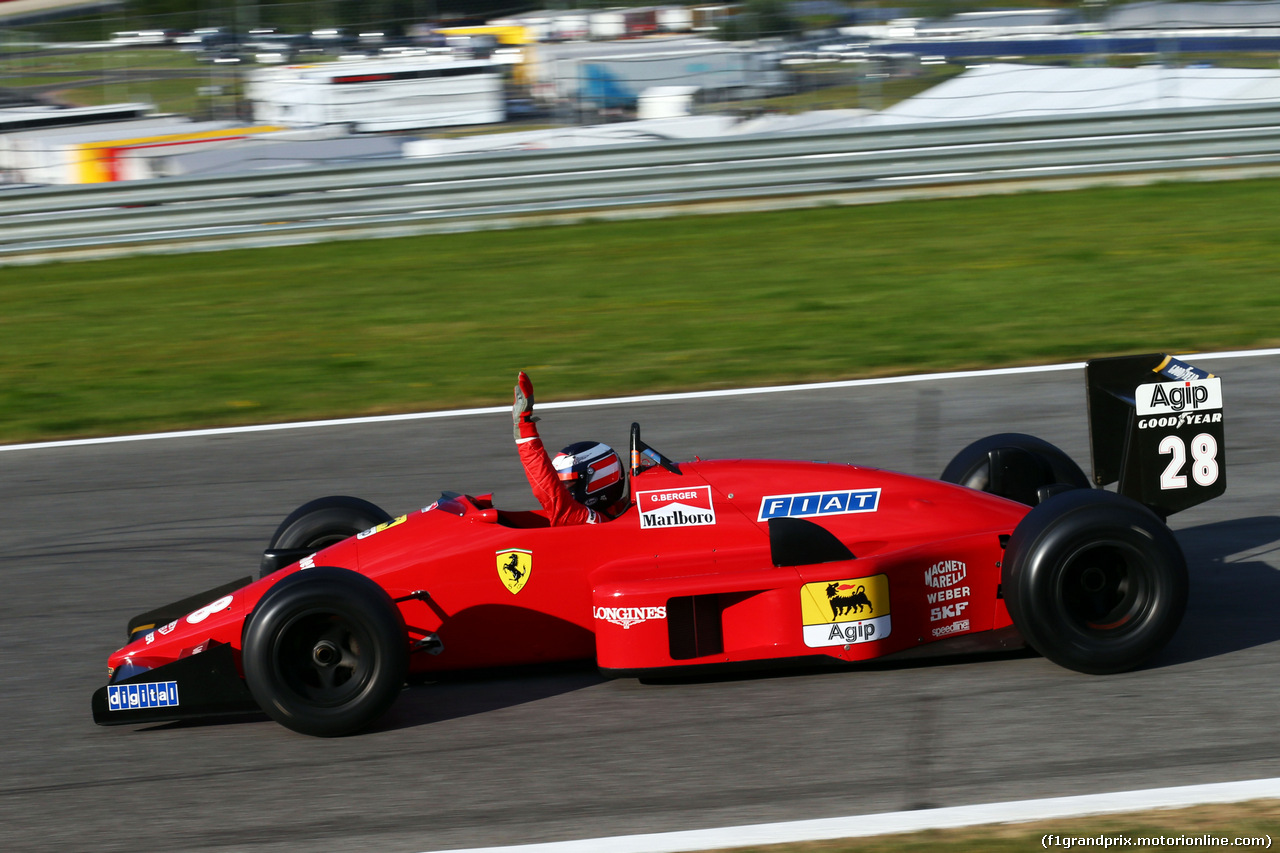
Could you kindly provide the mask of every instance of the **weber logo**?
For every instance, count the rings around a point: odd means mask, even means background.
[[[714,525],[716,521],[710,485],[684,487],[680,489],[640,492],[636,495],[640,514],[640,528],[646,529]]]
[[[1189,380],[1180,382],[1152,383],[1138,386],[1135,397],[1138,416],[1157,415],[1175,415],[1187,412],[1221,409],[1223,405],[1220,378]]]

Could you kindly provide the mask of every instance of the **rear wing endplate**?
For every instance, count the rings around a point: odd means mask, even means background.
[[[1219,377],[1163,353],[1090,360],[1085,368],[1094,481],[1099,487],[1118,481],[1117,492],[1143,504],[1164,517],[1221,495],[1226,489],[1222,385]]]

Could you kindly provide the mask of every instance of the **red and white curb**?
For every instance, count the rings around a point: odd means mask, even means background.
[[[1280,799],[1280,778],[1266,779],[987,804],[709,829],[446,851],[431,853],[595,853],[606,849],[610,853],[674,853],[751,846],[832,840],[1006,823],[1022,823],[1266,799]]]

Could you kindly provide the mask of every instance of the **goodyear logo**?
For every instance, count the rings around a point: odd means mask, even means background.
[[[765,521],[772,518],[821,516],[871,512],[876,512],[881,489],[876,488],[862,490],[819,492],[766,496],[762,498],[757,521]]]
[[[806,646],[816,648],[870,642],[888,637],[891,629],[888,575],[880,574],[870,577],[836,580],[805,584],[801,589],[803,634]]]
[[[1167,355],[1164,360],[1157,367],[1153,368],[1153,372],[1159,373],[1176,380],[1191,380],[1212,378],[1212,374]]]
[[[108,710],[113,711],[163,707],[174,707],[179,705],[177,681],[108,686]]]

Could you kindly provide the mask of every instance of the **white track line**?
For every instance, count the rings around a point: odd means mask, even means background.
[[[536,404],[540,410],[587,408],[626,404],[635,404],[794,392],[804,392],[944,380],[1029,374],[1084,369],[1084,361],[1053,365],[962,371],[778,386],[674,393],[543,403]],[[243,426],[18,444],[0,446],[0,452],[60,448],[179,438],[189,438],[328,427],[347,426],[496,414],[509,411],[509,405],[466,409]],[[1188,354],[1183,357],[1199,360],[1273,356],[1280,355],[1279,348],[1215,353]]]
[[[592,853],[603,850],[615,853],[677,853],[749,846],[842,839],[991,824],[1055,820],[1149,810],[1280,798],[1280,778],[1245,781],[932,809],[723,828],[447,851],[451,853]]]

